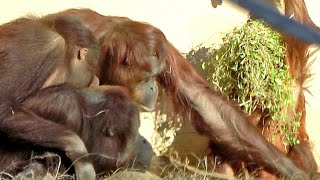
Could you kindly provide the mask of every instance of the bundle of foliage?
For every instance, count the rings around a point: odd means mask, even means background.
[[[284,62],[285,51],[285,47],[279,34],[268,27],[261,21],[249,20],[243,27],[234,29],[223,37],[223,42],[220,46],[210,48],[200,47],[190,52],[187,57],[197,65],[202,67],[202,73],[206,78],[220,89],[229,98],[236,101],[244,111],[250,114],[259,108],[269,116],[275,122],[277,133],[285,137],[284,145],[294,144],[298,142],[295,135],[299,124],[296,119],[290,119],[286,118],[286,112],[293,105],[293,101],[291,93],[291,80],[286,66]]]

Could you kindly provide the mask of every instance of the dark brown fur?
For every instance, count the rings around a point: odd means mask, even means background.
[[[143,151],[143,149],[139,149],[144,140],[140,136],[138,132],[139,122],[138,111],[128,94],[123,88],[114,86],[103,86],[80,90],[75,89],[67,86],[57,86],[44,89],[33,96],[28,98],[22,105],[24,109],[32,112],[36,115],[77,133],[84,142],[90,154],[85,158],[89,158],[93,164],[97,173],[109,172],[111,170],[115,170],[127,164],[136,157],[139,151]],[[53,149],[29,145],[25,149],[20,146],[21,142],[16,145],[10,142],[9,137],[2,135],[2,142],[9,141],[10,147],[6,143],[1,146],[0,151],[2,152],[0,158],[0,170],[15,174],[29,163],[28,160],[31,156],[31,149],[36,154],[40,154],[46,151],[60,152]],[[135,163],[141,163],[146,166],[145,162],[138,161],[144,155],[140,155]],[[16,154],[10,152],[18,152]],[[62,162],[69,162],[64,160]],[[147,151],[142,153],[148,153]]]
[[[79,136],[75,132],[64,126],[47,120],[37,115],[29,109],[22,108],[21,104],[33,94],[40,92],[48,80],[58,70],[65,75],[59,78],[59,82],[52,81],[51,84],[67,83],[78,88],[89,86],[94,76],[98,62],[98,51],[96,47],[96,41],[93,35],[82,24],[76,17],[56,15],[55,16],[40,18],[22,18],[0,26],[0,95],[0,132],[17,141],[27,142],[27,144],[36,145],[49,148],[55,148],[65,152],[73,162],[77,159],[87,154],[87,150]],[[73,164],[79,179],[95,179],[95,173],[92,165],[87,158],[83,158]],[[71,68],[72,60],[78,56],[78,52],[80,48],[88,48],[88,53],[85,60],[86,65],[82,68],[85,72],[77,72]]]

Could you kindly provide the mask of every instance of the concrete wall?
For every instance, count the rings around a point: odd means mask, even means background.
[[[221,33],[232,28],[236,25],[241,24],[246,18],[246,14],[235,10],[228,4],[216,9],[212,9],[210,0],[139,0],[132,1],[124,0],[68,0],[66,1],[60,0],[1,0],[0,13],[1,11],[0,24],[25,15],[29,13],[39,15],[56,12],[69,8],[90,8],[104,15],[109,15],[126,16],[136,20],[148,22],[161,29],[166,35],[169,40],[182,52],[188,52],[192,47],[196,46],[200,43],[206,42],[209,43],[219,38]]]

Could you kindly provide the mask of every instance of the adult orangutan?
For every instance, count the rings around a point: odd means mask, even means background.
[[[133,163],[133,167],[144,168],[148,166],[152,153],[152,149],[150,145],[138,132],[139,121],[136,106],[132,103],[127,91],[120,87],[92,87],[88,89],[83,89],[96,83],[95,74],[98,68],[99,54],[96,39],[88,29],[74,15],[53,14],[40,18],[31,17],[18,19],[0,26],[0,95],[0,109],[1,113],[0,122],[0,137],[2,143],[0,147],[0,170],[15,174],[25,166],[32,154],[40,154],[47,151],[65,154],[71,161],[78,179],[95,179],[95,171],[101,173],[116,169],[126,164]],[[148,93],[144,95],[145,87],[139,84],[135,84],[136,93],[141,93],[139,102],[147,104],[156,100],[157,93]],[[64,157],[63,163],[67,162]]]
[[[103,16],[93,11],[86,9],[72,9],[61,13],[66,14],[70,14],[78,16],[85,25],[94,33],[100,44],[102,62],[99,77],[101,84],[121,85],[128,88],[133,98],[139,103],[139,96],[136,95],[135,91],[137,87],[136,84],[152,84],[144,91],[153,93],[156,86],[156,81],[163,87],[171,99],[175,106],[175,111],[178,112],[186,118],[190,120],[195,129],[201,134],[208,136],[217,149],[219,155],[226,159],[233,160],[237,159],[242,160],[256,167],[262,167],[271,172],[280,176],[293,177],[298,175],[302,177],[307,177],[306,173],[300,169],[288,158],[267,141],[255,127],[248,122],[245,115],[233,104],[223,97],[220,91],[201,78],[191,65],[165,37],[160,30],[148,24],[134,21],[121,17]],[[146,109],[150,110],[154,109],[154,102],[148,105],[144,104],[141,105]],[[162,68],[163,61],[165,66]]]

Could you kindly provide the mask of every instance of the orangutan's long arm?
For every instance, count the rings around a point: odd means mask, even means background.
[[[201,84],[192,83],[192,85],[188,82],[181,80],[178,82],[179,92],[189,100],[193,109],[196,110],[191,113],[199,113],[198,120],[191,119],[191,120],[197,129],[197,125],[194,123],[203,123],[202,127],[207,125],[209,132],[204,132],[213,142],[218,145],[222,156],[227,157],[232,157],[231,160],[240,159],[244,160],[248,163],[258,164],[260,166],[265,166],[266,169],[281,173],[283,175],[290,177],[297,175],[303,175],[304,173],[293,164],[290,159],[283,154],[264,138],[262,134],[258,132],[256,128],[248,121],[240,110],[224,98],[222,96],[219,92],[216,92],[211,88],[206,87]]]
[[[243,112],[224,97],[219,90],[216,89],[200,77],[189,62],[169,43],[166,45],[168,53],[166,64],[166,68],[159,78],[159,81],[173,101],[177,110],[186,118],[190,120],[195,129],[201,134],[208,136],[217,146],[221,156],[234,160],[238,159],[264,167],[266,169],[284,176],[291,177],[297,175],[305,176],[305,173],[295,166],[290,160],[263,137],[252,124],[250,124]]]

